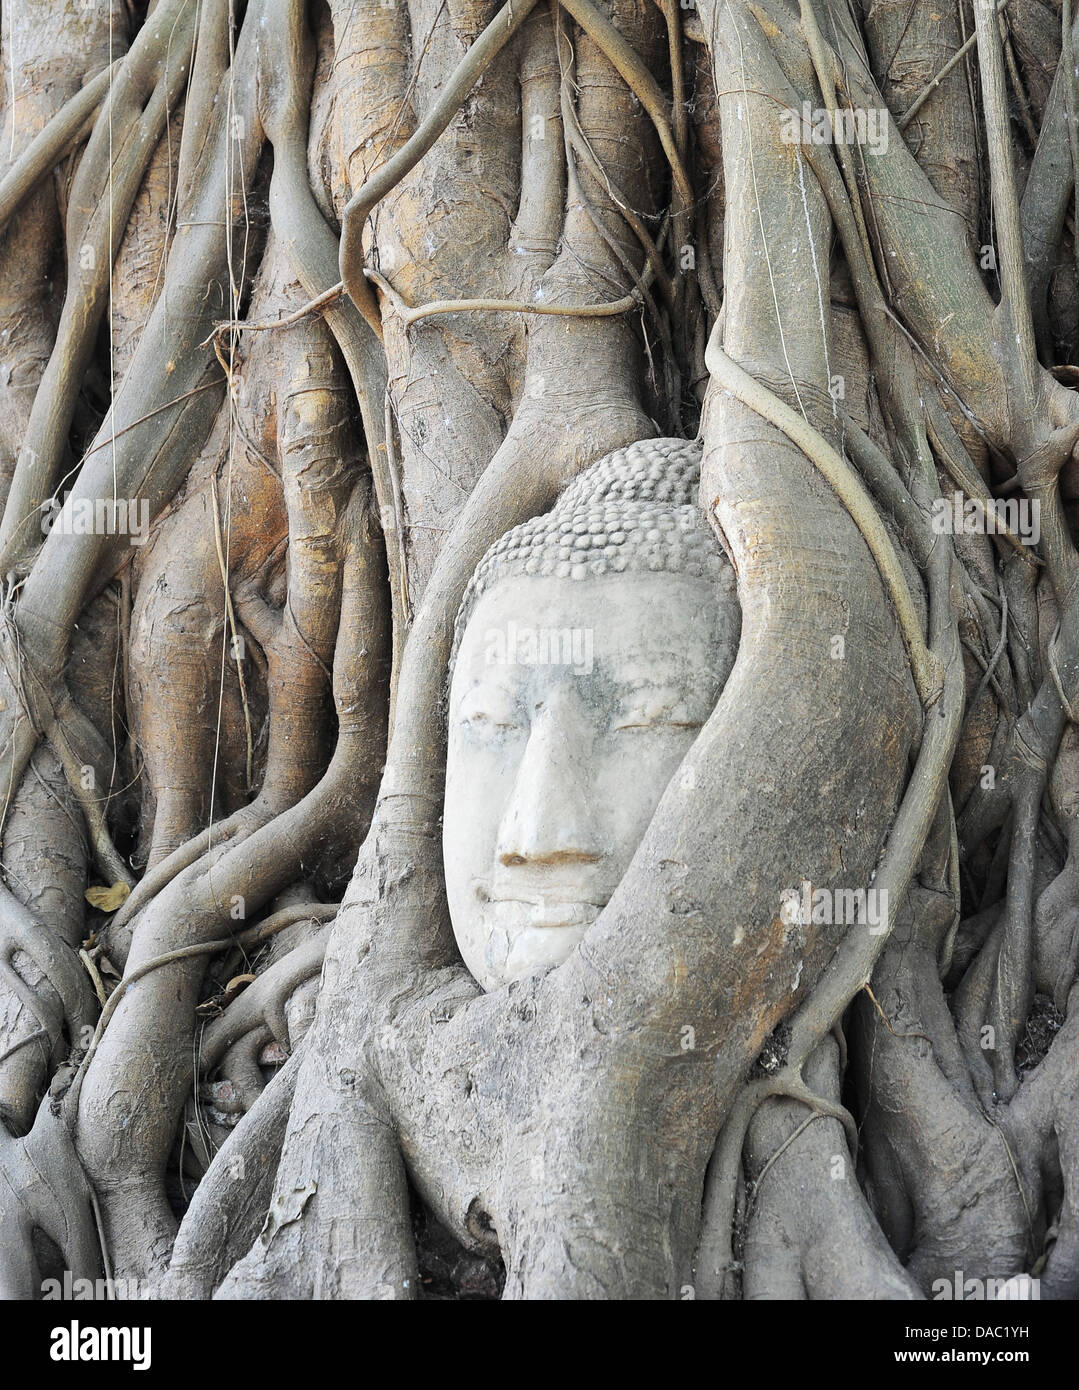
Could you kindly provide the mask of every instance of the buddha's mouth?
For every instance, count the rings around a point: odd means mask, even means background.
[[[586,927],[597,918],[605,903],[557,898],[548,895],[529,897],[494,896],[481,886],[477,895],[494,914],[498,924],[508,929],[535,928]]]

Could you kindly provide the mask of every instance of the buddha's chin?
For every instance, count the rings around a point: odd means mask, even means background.
[[[468,969],[487,992],[534,972],[558,966],[570,955],[603,909],[600,903],[567,900],[547,901],[484,898],[478,903],[473,893],[459,904],[451,890],[449,897],[450,915],[459,950]]]
[[[518,979],[535,971],[561,964],[581,941],[587,929],[587,922],[553,926],[525,926],[514,936],[507,954],[498,972],[506,982]]]

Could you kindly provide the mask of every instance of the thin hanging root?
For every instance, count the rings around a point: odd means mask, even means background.
[[[340,903],[309,902],[284,908],[237,936],[234,944],[247,951],[265,942],[280,932],[301,922],[324,923],[333,920],[340,910]]]
[[[939,970],[942,981],[949,972],[961,919],[961,908],[962,902],[960,860],[956,821],[951,789],[948,793],[949,851],[947,864],[948,886],[953,902],[952,919],[942,944],[939,960]]]
[[[934,704],[944,688],[944,670],[939,658],[926,646],[918,615],[895,548],[870,498],[856,473],[814,427],[732,360],[721,347],[722,323],[717,321],[706,350],[706,364],[719,385],[786,434],[821,472],[851,515],[872,554],[895,607],[911,663],[916,688],[925,710]]]
[[[170,36],[183,45],[194,18],[173,2],[174,15],[162,13],[160,31],[156,24],[140,32],[112,89],[73,181],[67,238],[70,246],[81,243],[93,253],[86,264],[71,262],[67,290],[53,348],[36,394],[0,523],[0,571],[26,564],[39,538],[27,524],[57,485],[82,378],[90,362],[110,292],[113,263],[119,246],[119,229],[125,227],[166,123],[186,84],[187,64],[167,62],[164,55]]]
[[[127,925],[145,905],[183,871],[189,868],[197,861],[215,850],[222,851],[242,828],[249,807],[242,807],[224,820],[212,824],[205,830],[199,832],[171,853],[140,879],[111,922],[112,930],[117,930]],[[258,828],[253,820],[251,829]]]
[[[381,341],[381,318],[364,269],[362,239],[364,223],[376,205],[403,179],[436,142],[480,77],[534,8],[538,0],[512,0],[494,18],[462,59],[436,104],[403,147],[355,193],[343,212],[340,257],[342,283],[356,306]],[[671,126],[663,93],[642,60],[609,19],[588,0],[560,0],[564,8],[585,30],[630,87],[650,116],[671,166],[677,196],[686,210],[693,206],[694,194]],[[525,311],[509,301],[478,301],[474,304],[511,312]],[[538,306],[526,312],[558,312],[552,305],[543,311]],[[624,312],[606,306],[604,313]],[[454,312],[458,310],[438,308],[434,312]]]
[[[922,90],[910,105],[895,121],[899,131],[904,131],[917,113],[945,79],[973,48],[977,41],[977,32],[971,34]],[[997,15],[1001,14],[1008,4],[1008,0],[998,0]],[[1064,0],[1065,6],[1069,0]]]
[[[216,474],[211,474],[210,482],[214,517],[214,539],[222,580],[227,615],[232,641],[245,724],[246,748],[246,788],[249,794],[253,784],[253,744],[252,723],[234,609],[231,594],[228,569],[222,541],[222,524],[217,487]]]
[[[582,162],[615,205],[637,237],[647,258],[646,272],[654,277],[667,304],[673,308],[677,300],[677,290],[663,264],[659,246],[649,233],[641,218],[636,214],[600,164],[582,130],[564,85],[562,108],[569,144],[573,152]],[[598,221],[590,202],[587,209],[594,224]]]
[[[392,546],[386,536],[387,564],[391,586],[391,602],[400,619],[393,622],[393,671],[395,675],[391,680],[390,725],[392,729],[396,700],[396,676],[399,672],[404,645],[411,626],[413,615],[408,593],[408,564],[400,462],[395,442],[393,401],[390,384],[387,380],[384,395],[383,424],[384,428],[385,476],[389,480],[394,533],[396,545]]]
[[[1011,86],[1019,106],[1023,124],[1032,148],[1037,148],[1038,132],[1031,113],[1030,102],[1023,84],[1012,42],[1010,26],[1004,21],[1000,21],[1000,25],[1008,74],[1011,81]]]
[[[319,929],[271,965],[234,1000],[221,1015],[206,1026],[200,1043],[199,1064],[201,1074],[208,1077],[230,1049],[246,1036],[264,1027],[283,1048],[290,1048],[289,1030],[284,1007],[297,988],[321,972],[329,933]]]
[[[0,907],[3,913],[3,928],[0,937],[0,961],[10,967],[14,976],[19,979],[11,962],[17,951],[27,955],[46,979],[59,1000],[71,1039],[77,1039],[82,1028],[93,1022],[97,1011],[89,979],[71,946],[17,901],[7,888],[0,886]],[[49,1031],[54,1046],[57,1040],[47,1020],[40,1018],[38,1012],[42,1005],[25,1000],[41,1025]]]
[[[206,956],[228,948],[233,944],[232,939],[217,939],[212,941],[176,948],[146,961],[126,975],[110,996],[100,1015],[89,1047],[81,1062],[73,1083],[65,1095],[63,1104],[65,1117],[73,1128],[77,1114],[78,1101],[83,1081],[106,1029],[118,1006],[132,985],[163,965],[200,956]]]
[[[745,1219],[747,1223],[755,1211],[766,1175],[781,1157],[816,1120],[828,1117],[825,1111],[815,1108],[772,1153],[754,1180],[752,1194],[746,1208]]]
[[[695,201],[691,182],[680,155],[668,115],[666,100],[656,81],[637,53],[606,15],[589,0],[560,0],[561,5],[576,21],[602,51],[640,101],[652,121],[671,167],[676,194],[687,211]]]
[[[58,1054],[63,1027],[63,1011],[29,985],[15,969],[12,960],[14,953],[8,940],[0,942],[0,979],[5,993],[18,1001],[36,1023],[38,1032],[46,1035],[49,1040],[48,1055]]]
[[[1067,119],[1073,178],[1073,193],[1076,222],[1079,226],[1079,89],[1076,78],[1073,38],[1073,13],[1072,0],[1063,0],[1062,13],[1062,45],[1061,60],[1065,83]],[[1079,237],[1075,237],[1073,232],[1074,254],[1079,260]]]
[[[732,1234],[743,1149],[750,1124],[761,1105],[770,1098],[785,1098],[801,1102],[812,1111],[807,1121],[792,1134],[787,1142],[792,1142],[814,1118],[835,1118],[843,1125],[853,1157],[858,1153],[857,1127],[849,1111],[810,1091],[800,1074],[805,1057],[796,1065],[791,1060],[774,1076],[752,1082],[743,1087],[724,1124],[706,1175],[700,1245],[698,1249],[695,1275],[696,1283],[705,1298],[716,1300],[724,1298],[726,1280],[733,1267]],[[766,1171],[788,1145],[784,1144],[771,1158],[758,1177],[758,1186]]]
[[[351,299],[381,342],[382,326],[377,304],[364,273],[363,232],[366,219],[377,204],[411,171],[444,131],[481,76],[528,17],[539,0],[511,0],[496,15],[469,49],[447,82],[438,100],[405,145],[353,195],[343,212],[340,251],[341,278]]]
[[[599,238],[622,269],[640,303],[659,330],[665,351],[664,360],[669,407],[673,430],[680,432],[679,386],[673,365],[674,351],[667,315],[660,312],[649,289],[653,280],[658,282],[665,301],[674,310],[678,305],[678,294],[663,265],[661,251],[671,225],[671,212],[665,213],[662,227],[654,242],[642,220],[635,214],[594,153],[580,123],[569,91],[577,89],[574,47],[564,32],[561,11],[555,10],[556,49],[560,68],[560,104],[565,142],[567,174],[571,200],[583,208]],[[640,272],[606,224],[581,182],[576,168],[577,160],[582,163],[618,210],[636,236],[645,253],[645,265]],[[645,349],[648,354],[650,375],[656,380],[646,326],[642,321]],[[563,38],[568,49],[568,57],[563,55]]]
[[[13,1043],[0,1053],[0,1066],[26,1046],[40,1041],[46,1044],[45,1052],[51,1055],[53,1040],[48,1030],[43,1027],[39,1027]]]
[[[589,318],[612,317],[640,307],[641,300],[637,292],[632,292],[615,301],[594,305],[532,304],[500,299],[472,299],[437,301],[414,307],[408,305],[402,297],[379,272],[365,266],[364,275],[386,293],[406,328],[426,317],[463,312],[500,312]]]
[[[93,959],[85,949],[79,949],[78,955],[91,979],[99,1003],[103,1009],[107,1003],[107,997],[102,978]]]
[[[849,1110],[841,1104],[827,1100],[809,1089],[801,1075],[802,1061],[798,1068],[787,1065],[774,1077],[778,1087],[776,1095],[801,1102],[818,1115],[838,1120],[844,1129],[853,1159],[858,1159],[859,1141],[857,1126]]]
[[[793,1091],[786,1090],[778,1094],[786,1098],[798,1100],[810,1108],[810,1113],[769,1157],[754,1180],[752,1197],[747,1207],[746,1214],[747,1221],[754,1211],[765,1176],[788,1148],[817,1120],[824,1118],[837,1119],[843,1125],[851,1150],[852,1158],[856,1160],[858,1149],[858,1133],[854,1118],[845,1107],[827,1101],[803,1086],[796,1095]]]
[[[974,6],[979,61],[991,179],[992,206],[997,226],[1002,297],[1000,309],[1007,312],[1007,329],[1001,340],[1006,352],[1005,371],[1017,399],[1010,409],[1012,438],[1032,436],[1038,395],[1037,384],[1041,369],[1037,355],[1023,247],[1011,140],[1009,108],[999,24],[995,10],[988,12],[980,2]]]
[[[309,316],[320,313],[341,298],[345,292],[343,280],[338,282],[293,312],[279,319],[259,322],[240,320],[224,320],[216,324],[213,333],[200,345],[205,347],[213,343],[217,352],[217,342],[231,332],[267,332],[294,326]]]
[[[671,73],[672,89],[672,110],[674,138],[680,156],[684,159],[688,141],[688,104],[686,100],[683,60],[680,5],[679,0],[655,0],[664,17],[668,35],[668,56]]]
[[[837,98],[840,90],[839,63],[834,50],[826,46],[820,32],[811,0],[799,0],[801,25],[810,51],[812,65],[831,121],[835,121],[840,113]],[[876,296],[882,296],[876,277],[870,269],[874,263],[869,234],[859,192],[858,175],[855,171],[851,149],[841,140],[835,147],[843,183],[847,194],[845,211],[855,225],[862,269],[853,272],[863,283],[874,282]],[[847,233],[842,239],[849,258],[852,254]],[[819,173],[823,192],[826,182]],[[863,160],[862,151],[858,146],[859,161]],[[826,191],[825,195],[831,205],[833,200]]]
[[[135,877],[116,849],[109,832],[101,802],[92,787],[83,786],[83,768],[65,733],[62,721],[56,716],[46,735],[62,766],[70,786],[84,814],[88,833],[98,869],[111,885],[122,883],[130,889],[135,885]]]
[[[90,733],[100,742],[99,736],[75,705],[65,685],[60,684],[58,694],[54,697],[33,667],[20,642],[18,629],[8,612],[0,621],[0,660],[30,725],[37,736],[48,740],[62,766],[70,787],[83,812],[97,867],[110,884],[122,882],[130,889],[135,883],[134,876],[113,845],[101,803],[95,793],[97,779],[91,754],[92,785],[88,787],[84,781],[84,763],[73,746],[68,733],[68,726]]]
[[[221,384],[218,379],[197,386],[155,407],[115,432],[101,438],[87,449],[83,457],[84,461],[97,451],[110,447],[117,441],[148,420],[195,396],[218,388]]]
[[[943,407],[928,394],[925,400],[925,420],[927,434],[944,468],[952,479],[977,506],[980,516],[984,516],[987,507],[994,499],[984,482],[972,467]],[[1033,567],[1040,568],[1046,563],[1005,522],[1002,515],[997,514],[992,521],[996,532]]]
[[[908,1039],[913,1038],[922,1039],[932,1044],[932,1039],[924,1033],[915,1031],[900,1033],[894,1029],[883,1008],[872,989],[868,983],[862,988],[871,1001],[886,1029],[895,1037],[899,1039]]]
[[[560,74],[559,103],[562,118],[568,187],[571,200],[582,204],[597,234],[621,266],[657,322],[660,318],[646,288],[654,278],[660,282],[663,294],[668,303],[674,303],[674,287],[663,266],[660,252],[669,219],[667,214],[657,241],[653,241],[644,223],[631,208],[621,190],[615,186],[591,146],[580,123],[570,91],[579,93],[574,46],[566,32],[561,10],[555,8],[555,41]],[[636,236],[646,256],[646,265],[639,275],[622,248],[611,234],[580,181],[576,166],[578,161],[584,164],[600,189],[604,190]]]
[[[638,278],[638,292],[645,298],[646,276],[653,275],[667,304],[673,308],[677,302],[679,292],[664,268],[659,246],[651,236],[643,220],[633,209],[619,188],[615,186],[586,138],[570,95],[570,85],[576,89],[574,52],[572,44],[565,33],[560,14],[556,10],[556,43],[561,76],[560,89],[560,102],[566,145],[567,167],[570,178],[577,184],[582,202],[586,202],[591,220],[621,262],[626,266],[625,258],[610,240],[573,172],[572,153],[577,156],[619,210],[641,244],[647,260],[644,276]],[[568,59],[563,57],[562,43],[565,38],[569,51]],[[666,219],[659,238],[660,245],[667,225]],[[653,317],[659,318],[653,308]]]

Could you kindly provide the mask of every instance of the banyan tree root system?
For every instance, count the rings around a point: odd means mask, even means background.
[[[96,6],[25,0],[4,10],[0,207],[0,1290],[31,1299],[63,1272],[155,1297],[930,1298],[944,1286],[1079,1296],[1079,408],[1074,11],[1039,0],[893,6],[860,0],[393,0],[127,0]],[[441,843],[447,669],[461,594],[484,552],[601,456],[639,439],[700,435],[700,505],[735,571],[742,626],[736,666],[609,902],[565,963],[485,994],[461,963],[448,918]],[[827,906],[852,889],[880,908],[849,920]]]

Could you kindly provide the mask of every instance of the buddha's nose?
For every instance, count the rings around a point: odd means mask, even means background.
[[[503,814],[496,852],[499,863],[506,867],[596,863],[603,855],[595,834],[594,790],[590,776],[591,749],[577,720],[554,708],[546,708],[535,716],[510,798]]]

